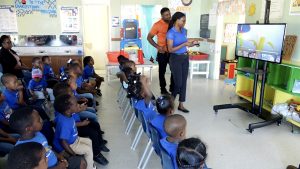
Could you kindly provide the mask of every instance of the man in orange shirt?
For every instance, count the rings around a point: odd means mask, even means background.
[[[169,93],[166,88],[166,84],[165,75],[167,65],[169,62],[169,54],[167,48],[167,44],[166,35],[168,30],[169,22],[171,19],[171,14],[169,9],[167,8],[162,8],[160,12],[162,17],[159,21],[154,24],[149,33],[147,37],[147,39],[151,45],[155,47],[158,51],[157,57],[156,60],[158,61],[159,65],[159,79],[161,91],[161,94],[169,94]],[[171,74],[171,78],[170,91],[171,91],[173,87],[173,81],[172,76]],[[153,36],[157,36],[157,43],[153,40]]]

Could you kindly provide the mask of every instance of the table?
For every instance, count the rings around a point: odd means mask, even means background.
[[[210,77],[209,76],[209,67],[210,61],[208,60],[189,60],[190,64],[190,79],[193,79],[193,75],[197,75],[202,74],[206,75],[206,78]],[[200,65],[202,64],[206,65],[206,71],[201,71],[200,69]],[[193,68],[197,68],[196,70]]]
[[[154,66],[154,64],[148,60],[146,60],[144,59],[145,64],[144,62],[144,64],[136,63],[137,70],[139,68],[143,69],[142,70],[142,74],[144,74],[144,70],[145,68],[149,68],[150,70],[150,79],[152,82],[152,70]],[[119,67],[119,63],[115,62],[108,62],[110,63],[106,64],[107,78],[108,83],[110,81],[110,77],[113,75],[110,74],[110,70],[116,68],[118,69]],[[113,76],[115,76],[114,74]]]

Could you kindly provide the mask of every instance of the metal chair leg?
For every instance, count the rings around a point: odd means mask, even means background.
[[[134,150],[136,149],[137,145],[140,140],[143,133],[143,130],[142,125],[140,125],[135,137],[132,144],[131,149]]]
[[[143,163],[145,157],[147,153],[149,148],[151,145],[152,144],[151,139],[149,139],[148,143],[145,149],[141,159],[140,160],[138,164],[138,169],[140,169]]]
[[[128,124],[126,128],[125,133],[127,135],[130,133],[131,129],[132,128],[134,123],[136,119],[136,117],[134,113],[132,113],[132,115]]]
[[[128,102],[124,110],[122,115],[122,119],[124,119],[127,113],[127,112],[130,108],[130,103]]]
[[[151,147],[150,152],[149,152],[147,157],[141,169],[145,169],[147,164],[148,164],[150,158],[153,153],[154,149],[155,148]]]

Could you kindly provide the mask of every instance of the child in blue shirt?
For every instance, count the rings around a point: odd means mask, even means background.
[[[207,156],[207,149],[205,144],[198,138],[189,138],[180,142],[178,145],[176,159],[177,157],[177,164],[179,169],[194,168],[204,169],[208,169],[205,163]]]
[[[87,168],[94,168],[94,160],[99,163],[102,163],[102,159],[100,159],[97,155],[93,154],[92,141],[88,138],[79,137],[75,119],[78,120],[76,117],[74,120],[73,114],[78,111],[78,105],[77,101],[75,97],[67,94],[63,94],[56,97],[54,105],[55,111],[59,112],[55,120],[56,124],[56,128],[54,142],[54,146],[57,151],[60,152],[64,151],[70,155],[74,155],[79,154],[84,156],[87,162]],[[88,123],[88,121],[84,121],[84,123]]]
[[[51,64],[51,58],[48,56],[44,56],[42,57],[43,67],[43,79],[45,79],[48,85],[47,87],[49,88],[53,88],[55,84],[59,82],[58,78],[56,77],[52,67]]]
[[[13,112],[11,108],[9,106],[5,99],[5,98],[4,94],[0,91],[0,125],[2,125],[4,129],[9,130],[10,132],[9,123],[9,119],[11,115]]]
[[[32,72],[32,78],[29,83],[28,86],[28,88],[34,100],[39,99],[45,99],[47,97],[48,93],[46,89],[47,88],[47,84],[46,82],[42,77],[42,71],[39,69],[33,69]]]
[[[22,144],[30,142],[34,142],[39,143],[45,148],[46,152],[46,156],[48,159],[48,168],[55,169],[65,168],[68,166],[75,166],[79,167],[81,163],[76,161],[85,161],[79,157],[74,156],[74,157],[69,158],[67,162],[64,157],[61,155],[55,153],[48,144],[48,140],[45,137],[41,132],[43,124],[41,118],[38,113],[38,112],[33,109],[29,107],[24,107],[14,112],[10,119],[10,126],[21,135],[20,139],[17,141],[16,145]]]
[[[164,128],[168,136],[160,140],[160,143],[162,147],[168,154],[171,158],[173,162],[173,169],[178,169],[176,158],[176,154],[178,145],[178,143],[184,139],[185,139],[186,131],[186,125],[187,123],[185,119],[182,115],[176,114],[175,114],[167,117],[164,123]]]
[[[83,60],[84,66],[83,75],[83,79],[88,80],[92,78],[94,78],[96,82],[96,86],[97,94],[100,96],[102,96],[100,88],[102,82],[104,82],[104,78],[95,73],[94,67],[93,64],[94,66],[94,61],[92,57],[90,56],[86,56]]]
[[[153,127],[159,132],[160,136],[161,139],[166,137],[167,135],[164,128],[164,122],[167,116],[172,115],[174,112],[174,98],[170,95],[162,95],[164,96],[160,96],[156,101],[156,104],[157,110],[159,114],[150,122]]]
[[[8,169],[47,169],[48,167],[47,162],[46,151],[44,147],[40,144],[35,142],[28,142],[30,143],[26,143],[18,145],[12,149],[8,156],[6,167]]]

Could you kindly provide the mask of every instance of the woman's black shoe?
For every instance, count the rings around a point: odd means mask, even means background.
[[[190,113],[188,112],[190,111],[185,108],[181,109],[183,108],[178,107],[178,110],[181,111],[185,113]]]
[[[103,144],[100,148],[101,151],[104,152],[110,152],[110,150],[104,145]]]

